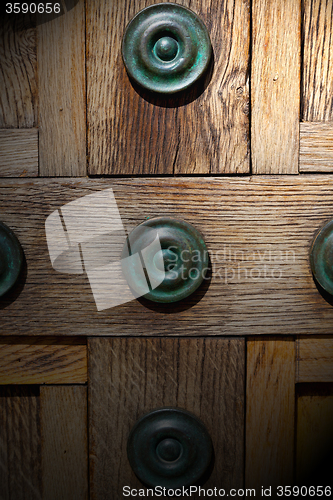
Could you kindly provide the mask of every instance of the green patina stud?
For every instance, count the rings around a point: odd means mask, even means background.
[[[317,235],[312,245],[310,253],[310,263],[313,275],[316,280],[323,289],[330,294],[333,295],[333,220],[324,225]]]
[[[4,224],[0,222],[0,297],[2,296],[10,290],[16,282],[21,272],[23,261],[23,253],[22,248],[15,234]]]
[[[122,44],[122,54],[124,63],[130,77],[140,85],[154,92],[170,94],[186,89],[202,76],[207,69],[212,55],[212,49],[209,35],[206,27],[199,17],[191,10],[174,3],[160,3],[148,7],[139,12],[130,22],[125,31]]]
[[[123,273],[135,297],[143,297],[154,302],[165,303],[172,303],[183,299],[189,296],[198,288],[205,278],[208,270],[209,262],[209,254],[202,235],[195,227],[183,220],[167,217],[158,217],[147,220],[135,228],[130,234],[125,243],[122,254],[122,265]],[[136,256],[137,258],[127,259],[131,256]],[[149,293],[146,292],[149,281]]]
[[[154,487],[159,486],[169,488],[178,488],[196,484],[205,473],[212,461],[213,449],[211,438],[203,422],[190,412],[177,408],[161,408],[145,415],[136,422],[129,435],[127,446],[128,459],[134,472],[144,484]]]

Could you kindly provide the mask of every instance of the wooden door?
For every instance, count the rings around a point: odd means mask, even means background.
[[[63,1],[61,15],[50,18],[8,14],[1,19],[0,168],[0,220],[12,228],[22,244],[26,262],[18,284],[0,300],[0,499],[98,499],[123,498],[123,487],[144,488],[127,462],[126,445],[129,432],[138,418],[154,408],[176,406],[190,411],[203,420],[212,438],[216,460],[204,487],[224,489],[227,494],[245,495],[244,489],[272,488],[273,498],[281,492],[277,486],[330,486],[332,463],[333,308],[331,298],[318,291],[309,267],[309,250],[315,233],[333,215],[333,123],[332,0],[178,0],[201,16],[210,33],[214,57],[205,81],[176,97],[155,96],[130,83],[122,62],[120,48],[124,28],[133,16],[155,0]],[[112,187],[126,232],[150,217],[165,215],[186,219],[203,233],[213,265],[209,281],[183,303],[158,307],[138,299],[98,313],[86,275],[62,275],[52,268],[45,238],[45,219],[67,202]]]

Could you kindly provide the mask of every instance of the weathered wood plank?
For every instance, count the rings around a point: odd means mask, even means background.
[[[300,172],[333,172],[333,123],[323,122],[300,122]]]
[[[309,250],[315,234],[326,221],[331,219],[333,211],[333,177],[321,175],[307,176],[254,177],[239,179],[229,178],[145,179],[92,180],[86,179],[48,180],[2,179],[0,190],[0,218],[14,230],[22,243],[26,255],[28,274],[23,273],[21,281],[16,288],[1,300],[1,335],[154,335],[158,334],[179,335],[258,335],[266,333],[288,335],[331,334],[333,327],[333,308],[317,290],[309,265]],[[47,247],[45,233],[45,218],[59,207],[82,196],[112,187],[125,228],[129,231],[148,217],[167,215],[187,220],[200,230],[205,238],[212,262],[212,277],[187,301],[169,306],[159,306],[136,300],[98,313],[86,275],[61,274],[52,269]],[[101,210],[101,224],[105,215]]]
[[[303,56],[302,97],[302,120],[307,121],[333,121],[333,54],[332,50],[333,42],[333,0],[304,0],[303,15],[303,39],[304,43]]]
[[[248,67],[249,63],[250,15],[248,1],[179,0],[179,4],[190,8],[200,16],[209,30],[214,50],[214,69],[210,83],[203,93],[205,83],[196,86],[180,97],[153,97],[145,91],[134,88],[129,81],[121,58],[121,42],[125,27],[136,13],[157,0],[125,0],[109,3],[100,0],[87,3],[87,103],[89,174],[136,174],[249,173],[249,125],[248,121],[249,97]]]
[[[154,409],[169,406],[180,407],[192,412],[202,419],[211,435],[215,452],[215,466],[206,486],[229,488],[243,486],[244,391],[245,373],[245,339],[205,339],[129,338],[119,339],[94,338],[88,340],[89,358],[89,421],[91,498],[100,500],[121,497],[123,485],[137,487],[141,484],[131,471],[126,452],[127,438],[132,427],[139,417]]]
[[[0,498],[6,500],[41,500],[41,460],[40,451],[41,443],[39,419],[39,389],[35,387],[15,387],[9,388],[0,386]]]
[[[333,429],[332,425],[333,417],[333,384],[319,384],[302,384],[297,387],[297,420],[296,453],[296,472],[297,484],[320,485],[328,486],[332,484],[332,473],[333,461],[332,457],[333,443]]]
[[[301,16],[301,0],[290,0],[283,2],[279,0],[257,0],[252,3],[253,28],[251,86],[251,134],[252,170],[254,174],[298,174],[299,131],[300,81]]]
[[[29,129],[0,129],[0,177],[38,177],[38,129],[34,128]]]
[[[40,388],[41,425],[42,445],[41,449],[42,465],[43,498],[50,500],[71,500],[75,498],[84,500],[88,498],[88,472],[87,417],[87,387],[47,387]]]
[[[28,17],[23,17],[15,15],[2,15],[0,27],[0,128],[29,128],[37,126],[37,68],[36,45],[36,31]]]
[[[261,339],[249,339],[247,343],[246,413],[246,437],[245,480],[246,487],[255,488],[260,491],[261,486],[270,487],[289,485],[293,484],[294,436],[295,386],[295,357],[294,340],[289,338],[285,340]]]
[[[38,26],[38,71],[39,93],[39,120],[40,176],[86,176],[86,144],[85,97],[85,25],[84,0],[80,0],[74,7],[63,15]]]
[[[301,338],[296,340],[296,360],[297,364],[296,369],[296,382],[333,382],[333,337],[325,337],[323,338]]]
[[[66,341],[59,339],[47,339],[43,340],[31,338],[21,339],[17,342],[15,338],[5,338],[0,338],[0,385],[25,384],[83,384],[87,382],[87,346],[67,338]]]

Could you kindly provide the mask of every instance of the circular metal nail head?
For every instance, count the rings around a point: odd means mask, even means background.
[[[144,484],[154,487],[158,486],[170,488],[177,488],[192,485],[198,482],[210,465],[213,454],[213,447],[209,433],[201,420],[191,413],[179,408],[163,408],[148,413],[136,422],[128,438],[127,451],[129,461],[134,472]]]
[[[15,284],[21,272],[23,261],[23,253],[22,248],[17,238],[11,229],[3,223],[0,222],[0,297],[9,291]]]
[[[333,295],[333,220],[324,225],[318,233],[311,247],[310,256],[310,263],[313,275],[316,280],[323,289],[330,294]]]
[[[122,265],[123,273],[131,289],[136,297],[144,296],[148,300],[161,303],[170,303],[179,301],[191,295],[201,284],[205,278],[209,263],[209,254],[202,235],[194,226],[183,220],[169,217],[157,217],[146,221],[135,228],[130,234],[125,243],[122,255]],[[142,265],[131,265],[131,260],[126,257],[136,255],[141,257],[147,276],[143,274]],[[149,280],[150,288],[148,294],[146,276]]]
[[[129,23],[124,34],[122,44],[122,57],[129,76],[137,83],[148,90],[160,93],[171,94],[188,88],[206,72],[212,55],[211,41],[206,27],[201,19],[191,10],[174,3],[158,3],[150,6],[140,11]]]

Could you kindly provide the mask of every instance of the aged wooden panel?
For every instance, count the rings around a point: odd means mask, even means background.
[[[60,339],[45,339],[42,341],[38,339],[28,338],[18,338],[9,337],[0,339],[0,385],[19,384],[82,384],[87,382],[87,346],[67,338],[66,342]]]
[[[296,382],[333,382],[333,337],[325,337],[323,338],[301,338],[296,340]]]
[[[307,176],[256,177],[242,179],[226,178],[158,179],[78,180],[72,179],[48,180],[2,179],[0,191],[0,218],[16,232],[23,246],[27,261],[27,267],[18,286],[1,301],[2,312],[1,335],[152,335],[157,334],[180,335],[250,335],[270,333],[288,335],[331,334],[333,326],[333,307],[317,290],[309,267],[309,251],[311,243],[319,227],[333,216],[333,179],[329,176]],[[62,274],[52,269],[46,243],[45,218],[55,209],[82,196],[112,187],[125,228],[127,232],[149,217],[167,215],[182,218],[193,224],[203,233],[212,260],[212,278],[205,280],[203,286],[185,302],[168,306],[157,306],[140,299],[131,301],[117,307],[98,312],[86,274]]]
[[[332,425],[333,417],[333,384],[302,384],[297,387],[297,421],[296,472],[298,484],[303,484],[332,486],[333,448],[333,429]]]
[[[254,174],[298,174],[299,130],[300,82],[301,12],[301,0],[290,0],[282,2],[278,0],[258,0],[252,2],[253,28],[251,84],[251,134],[252,168]]]
[[[42,448],[41,446],[43,482],[43,498],[49,500],[56,500],[60,499],[67,500],[78,499],[83,500],[88,498],[88,456],[87,433],[87,387],[48,387],[44,386],[40,389]]]
[[[300,172],[333,172],[333,123],[321,122],[300,122]]]
[[[85,25],[84,0],[80,0],[77,5],[63,15],[38,26],[38,72],[39,94],[40,156],[40,176],[86,176],[86,161],[85,82]]]
[[[32,20],[27,17],[23,18],[17,15],[7,16],[2,14],[0,26],[0,128],[29,128],[37,126],[37,70],[36,47],[36,30],[32,26]]]
[[[282,340],[267,339],[263,340],[249,339],[247,343],[246,416],[246,464],[245,479],[246,487],[256,488],[260,491],[261,486],[270,487],[281,485],[291,485],[293,481],[294,437],[295,385],[295,357],[294,340],[289,338]]]
[[[130,338],[118,339],[95,338],[88,341],[89,357],[89,405],[90,471],[91,498],[100,500],[120,497],[124,485],[140,486],[139,482],[132,472],[126,454],[127,439],[131,428],[139,417],[156,408],[168,406],[177,406],[192,412],[202,419],[211,435],[215,452],[215,465],[206,487],[242,487],[243,478],[244,394],[245,360],[245,339],[204,339]]]
[[[179,0],[179,4],[189,7],[201,17],[209,30],[214,51],[214,69],[208,85],[208,79],[177,97],[153,97],[148,93],[133,87],[128,78],[121,58],[121,42],[125,26],[138,11],[158,0],[124,0],[108,3],[103,0],[87,3],[87,103],[89,174],[150,174],[249,173],[248,132],[249,87],[248,77],[250,25],[249,2],[245,0],[216,2],[212,0]]]
[[[307,121],[333,121],[333,59],[332,55],[333,37],[333,4],[332,0],[304,0],[303,15],[303,39],[304,43],[303,62],[302,89],[302,120]]]
[[[29,129],[0,129],[0,177],[38,177],[38,129],[34,128]]]
[[[6,500],[42,500],[41,487],[41,461],[40,457],[41,447],[41,441],[39,421],[39,389],[35,387],[0,387],[0,498]]]

